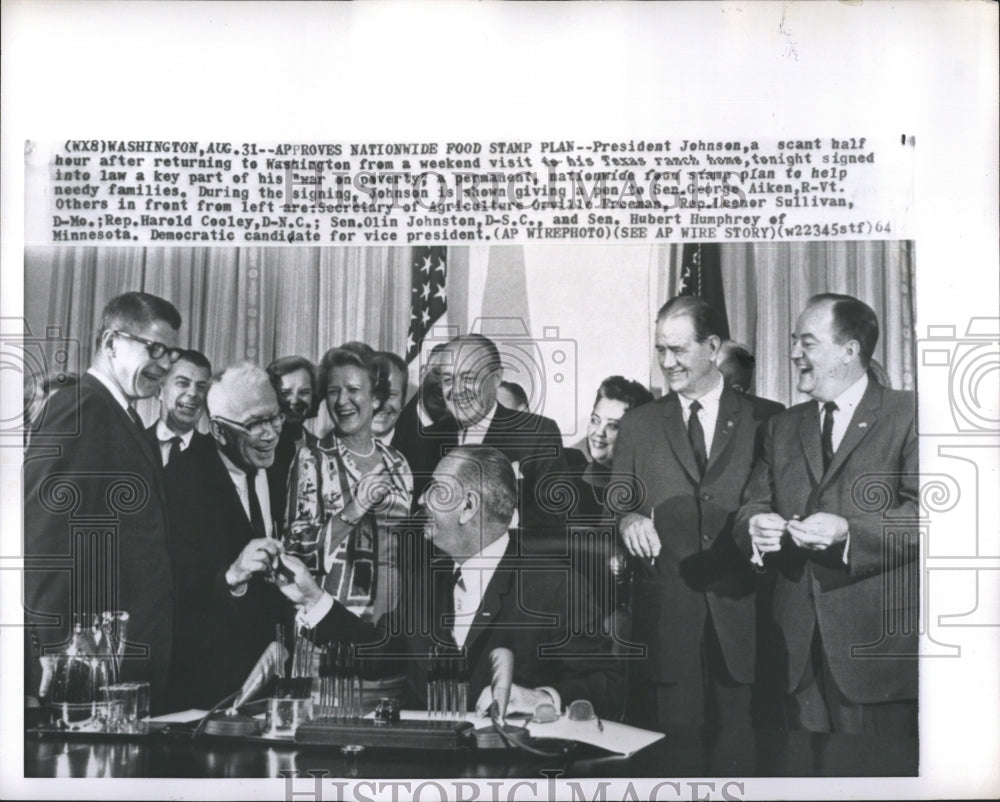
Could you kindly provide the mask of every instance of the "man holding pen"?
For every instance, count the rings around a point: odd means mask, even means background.
[[[716,366],[721,339],[721,323],[715,310],[700,298],[681,295],[667,302],[658,313],[655,336],[657,354],[669,391],[663,398],[629,412],[622,420],[612,473],[629,477],[632,487],[625,504],[614,506],[624,547],[634,558],[632,641],[646,648],[646,658],[631,663],[629,716],[635,723],[659,729],[707,724],[729,728],[750,727],[750,703],[755,664],[755,574],[732,540],[732,520],[760,449],[761,425],[778,405],[730,390]]]

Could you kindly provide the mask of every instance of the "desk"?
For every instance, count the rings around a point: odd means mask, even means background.
[[[248,743],[203,736],[196,742],[184,738],[156,735],[140,740],[102,740],[74,741],[25,735],[25,777],[238,778],[278,778],[281,771],[326,772],[328,777],[393,778],[539,778],[543,769],[563,770],[565,777],[813,777],[836,776],[916,776],[918,753],[917,740],[757,730],[713,735],[698,730],[668,732],[666,737],[626,759],[582,748],[568,765],[556,760],[506,753],[487,755],[367,749],[357,761],[356,773],[351,774],[337,747],[318,748],[287,744]]]

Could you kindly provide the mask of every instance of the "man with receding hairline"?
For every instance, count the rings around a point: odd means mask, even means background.
[[[177,345],[181,318],[174,305],[163,299],[143,292],[128,292],[111,299],[104,309],[91,366],[79,383],[79,393],[66,389],[50,397],[24,459],[25,604],[27,621],[50,651],[58,649],[71,636],[74,616],[82,616],[81,624],[89,629],[94,615],[106,610],[126,610],[129,614],[127,636],[131,645],[122,664],[122,679],[150,681],[151,711],[162,711],[171,651],[171,570],[167,552],[168,520],[160,455],[149,441],[134,405],[137,400],[152,397],[182,351]],[[95,530],[93,521],[105,521]]]
[[[209,708],[239,687],[265,647],[273,638],[274,624],[281,619],[282,597],[264,580],[280,549],[273,524],[267,470],[272,463],[284,419],[267,373],[253,364],[243,363],[230,367],[212,381],[207,400],[213,447],[208,459],[194,459],[189,450],[178,456],[176,470],[168,471],[166,480],[172,523],[170,551],[174,567],[175,595],[175,649],[170,698],[173,709]]]
[[[789,718],[796,727],[815,731],[916,737],[918,574],[918,455],[913,394],[885,389],[867,376],[880,328],[873,309],[854,297],[829,293],[812,297],[797,320],[790,357],[798,371],[797,389],[813,398],[770,419],[762,458],[755,470],[734,530],[743,549],[755,564],[776,570],[774,616],[782,637],[778,652]],[[871,505],[866,487],[877,488],[881,504]]]
[[[723,327],[717,311],[701,298],[680,295],[668,301],[658,312],[655,333],[656,354],[670,392],[664,397],[630,411],[621,421],[613,462],[613,474],[631,477],[632,492],[625,508],[617,509],[620,538],[633,560],[631,641],[646,646],[646,658],[630,663],[630,714],[636,723],[658,729],[709,724],[736,730],[751,726],[751,687],[756,675],[756,578],[732,539],[731,524],[744,487],[759,453],[761,425],[773,411],[773,405],[728,388],[716,366]]]

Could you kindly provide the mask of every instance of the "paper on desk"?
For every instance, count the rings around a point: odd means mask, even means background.
[[[584,721],[572,721],[564,714],[558,720],[548,723],[531,722],[526,725],[531,735],[538,738],[555,738],[576,741],[593,745],[614,753],[628,756],[665,737],[662,733],[646,730],[615,722],[603,720],[603,733],[596,720]],[[402,710],[400,719],[411,720],[429,720],[426,711]],[[478,728],[488,725],[489,719],[469,712],[464,719]],[[523,722],[512,718],[508,723],[523,726]]]
[[[153,717],[149,719],[149,723],[174,723],[194,721],[203,718],[208,710],[190,709],[188,710],[175,712]]]

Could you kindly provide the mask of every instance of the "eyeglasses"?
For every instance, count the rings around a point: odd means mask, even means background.
[[[180,359],[183,354],[183,349],[170,347],[160,342],[151,340],[120,330],[112,330],[113,334],[144,344],[150,357],[155,360],[161,359],[164,355],[168,356],[170,362],[174,363]]]
[[[254,419],[246,423],[241,423],[219,416],[213,416],[212,420],[219,421],[238,429],[244,432],[252,438],[258,438],[263,434],[266,428],[270,428],[273,432],[278,433],[281,429],[285,420],[285,415],[280,412],[270,416]]]

